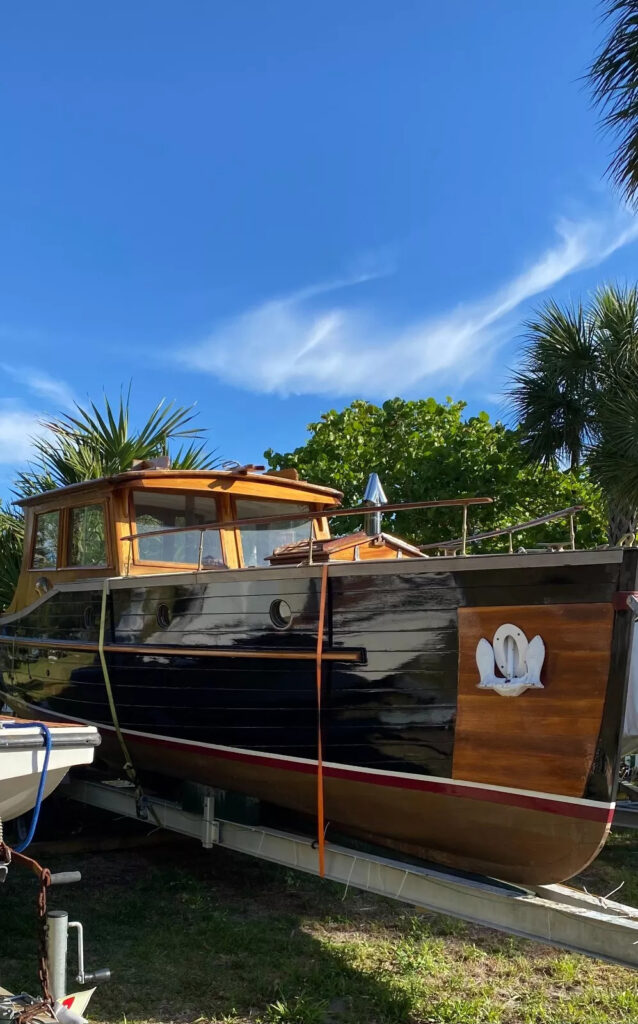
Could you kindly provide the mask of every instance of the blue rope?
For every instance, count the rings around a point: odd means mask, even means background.
[[[29,846],[33,838],[38,821],[42,802],[48,767],[52,743],[50,729],[46,724],[39,722],[4,722],[3,729],[23,729],[37,727],[41,729],[45,744],[45,753],[43,767],[39,782],[35,805],[28,833],[24,841],[14,847],[16,852],[21,853]]]

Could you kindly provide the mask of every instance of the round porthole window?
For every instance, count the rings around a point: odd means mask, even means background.
[[[166,630],[169,626],[171,621],[171,614],[167,604],[160,604],[157,609],[156,616],[159,627]]]
[[[269,612],[271,621],[275,628],[282,630],[290,627],[292,623],[293,619],[292,611],[289,605],[285,600],[277,599],[271,603]]]
[[[88,605],[84,607],[83,616],[83,622],[85,630],[89,630],[93,628],[95,624],[95,610],[92,605]]]

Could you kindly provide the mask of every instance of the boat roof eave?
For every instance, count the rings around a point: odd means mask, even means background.
[[[306,492],[309,496],[316,496],[319,500],[324,499],[333,504],[339,504],[343,497],[343,493],[335,489],[273,474],[209,470],[187,470],[154,469],[150,470],[133,470],[106,477],[72,484],[23,499],[14,503],[24,507],[36,506],[43,503],[50,503],[53,497],[87,493],[107,487],[113,487],[141,480],[174,482],[178,479],[200,479],[202,483],[213,482],[219,479],[225,482],[238,481],[259,482],[293,490]]]

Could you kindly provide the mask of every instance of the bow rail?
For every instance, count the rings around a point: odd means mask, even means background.
[[[559,511],[521,523],[443,542],[434,542],[418,546],[420,550],[455,550],[466,545],[501,536],[509,536],[509,552],[513,554],[513,534],[550,522],[563,518],[569,519],[570,527],[570,538],[569,542],[571,550],[575,550],[575,515],[584,509],[584,505],[576,505]]]

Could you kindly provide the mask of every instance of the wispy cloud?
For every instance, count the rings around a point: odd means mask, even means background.
[[[204,341],[177,354],[185,366],[215,375],[226,382],[258,392],[284,394],[325,393],[333,395],[360,394],[383,397],[405,391],[452,370],[460,380],[474,373],[491,349],[504,339],[508,315],[525,301],[540,294],[577,271],[600,264],[615,251],[638,238],[638,220],[622,210],[615,217],[597,220],[561,221],[556,225],[557,241],[523,271],[482,300],[396,326],[369,309],[316,301],[337,290],[370,278],[355,276],[307,288],[288,296],[268,301],[217,326]]]
[[[0,464],[14,465],[27,460],[33,455],[32,442],[34,435],[43,433],[38,414],[18,404],[12,400],[0,400]]]
[[[12,366],[5,364],[0,364],[0,371],[9,375],[17,382],[21,384],[31,393],[55,403],[56,407],[68,409],[74,408],[75,400],[73,391],[65,381],[54,378],[40,370],[25,366]]]

